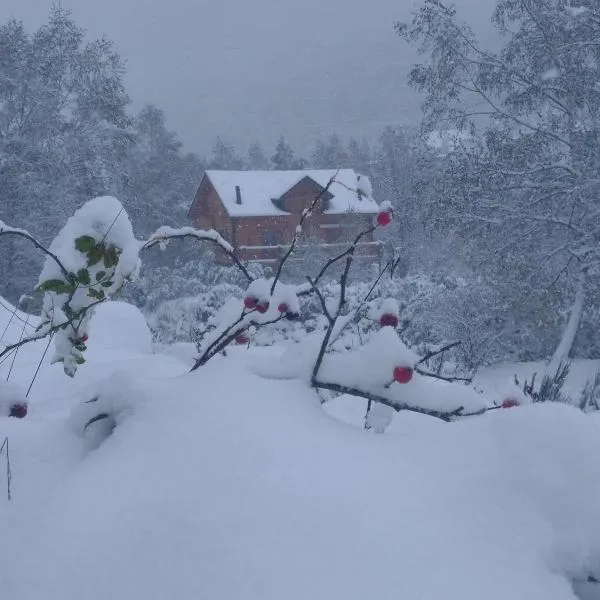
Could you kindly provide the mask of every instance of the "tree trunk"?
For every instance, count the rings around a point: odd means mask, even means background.
[[[582,272],[580,276],[570,316],[566,326],[563,332],[562,337],[547,368],[547,372],[551,377],[558,369],[560,363],[568,359],[581,321],[585,300],[585,276]]]

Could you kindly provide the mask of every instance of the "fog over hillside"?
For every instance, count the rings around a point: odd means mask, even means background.
[[[406,85],[406,75],[416,53],[394,34],[393,22],[407,18],[415,4],[407,1],[379,0],[366,4],[357,0],[306,0],[300,4],[275,0],[204,2],[173,0],[167,3],[138,0],[64,0],[60,5],[71,10],[76,21],[93,36],[105,34],[127,60],[126,86],[136,107],[148,102],[164,107],[170,127],[179,132],[188,149],[206,154],[219,134],[242,148],[256,139],[271,147],[282,132],[301,152],[318,136],[336,132],[343,136],[376,137],[384,125],[415,123],[419,117],[419,96]],[[14,15],[31,27],[38,27],[46,18],[52,0],[4,0],[0,5],[0,22]],[[479,33],[491,32],[489,18],[492,8],[490,0],[458,0],[455,5]]]

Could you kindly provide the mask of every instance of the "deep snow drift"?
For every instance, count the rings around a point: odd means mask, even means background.
[[[600,571],[600,465],[600,437],[596,418],[562,405],[533,405],[504,410],[450,424],[419,415],[399,414],[387,434],[378,435],[341,422],[323,410],[315,394],[301,381],[272,380],[256,376],[257,365],[272,361],[276,349],[248,350],[238,347],[190,375],[184,363],[171,356],[150,354],[147,333],[133,308],[114,303],[92,320],[88,361],[71,381],[58,366],[43,366],[27,420],[0,418],[0,438],[10,437],[14,500],[9,504],[3,495],[4,477],[0,478],[0,598],[12,600],[103,600],[107,598],[180,599],[425,599],[573,599],[570,580]],[[89,451],[68,416],[72,409],[98,392],[129,407],[112,435],[98,449]],[[37,353],[35,347],[23,352],[17,376],[26,382],[27,353]]]

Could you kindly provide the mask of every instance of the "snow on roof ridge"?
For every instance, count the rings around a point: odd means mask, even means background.
[[[322,187],[326,187],[332,176],[337,180],[328,188],[333,197],[325,213],[338,214],[349,212],[372,214],[377,212],[378,208],[373,198],[365,194],[365,189],[371,188],[359,185],[359,176],[354,169],[306,169],[274,171],[270,170],[226,170],[208,169],[205,174],[219,195],[228,213],[232,216],[264,216],[288,214],[275,206],[272,200],[279,198],[305,178],[308,177]],[[236,187],[240,188],[242,203],[236,203]]]

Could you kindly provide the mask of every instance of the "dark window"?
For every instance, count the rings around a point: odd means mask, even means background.
[[[281,243],[281,236],[279,231],[269,230],[262,232],[262,245],[267,246],[273,246],[277,245]]]

